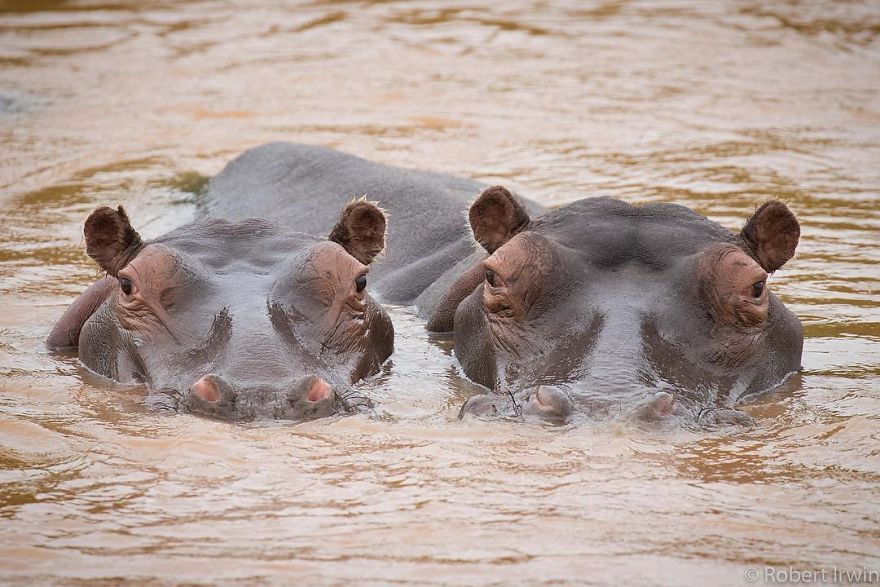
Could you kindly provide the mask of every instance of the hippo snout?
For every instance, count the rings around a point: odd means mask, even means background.
[[[511,394],[486,393],[470,398],[461,409],[460,418],[469,415],[481,417],[499,417],[522,418],[527,420],[557,425],[568,424],[574,413],[574,403],[568,393],[560,387],[545,385],[539,386]]]
[[[184,405],[191,413],[227,420],[281,419],[298,420],[310,420],[331,415],[340,410],[344,403],[331,385],[317,375],[310,375],[294,380],[272,385],[239,385],[217,374],[208,374],[197,380],[184,395]]]

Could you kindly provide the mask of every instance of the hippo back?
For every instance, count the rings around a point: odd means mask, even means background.
[[[250,149],[228,164],[226,168],[211,181],[204,201],[203,212],[210,216],[237,221],[253,217],[267,218],[309,234],[328,234],[337,219],[340,206],[362,196],[377,202],[389,215],[389,222],[385,254],[370,271],[371,289],[390,302],[411,302],[446,271],[473,252],[472,241],[466,218],[467,207],[485,186],[477,182],[446,175],[382,165],[326,148],[279,142]]]

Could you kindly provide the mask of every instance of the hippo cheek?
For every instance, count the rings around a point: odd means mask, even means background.
[[[482,288],[478,288],[457,309],[454,320],[454,352],[466,375],[472,380],[490,389],[496,388],[498,374],[497,359],[487,318],[482,310]]]

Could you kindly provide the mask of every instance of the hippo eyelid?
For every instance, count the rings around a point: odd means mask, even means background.
[[[487,283],[491,286],[495,287],[496,276],[494,272],[490,269],[485,269],[485,279]]]
[[[517,280],[529,264],[528,260],[517,257],[503,259],[499,259],[498,254],[500,250],[483,261],[483,268],[491,271],[495,274],[496,278],[497,287],[505,287],[510,283]]]
[[[133,281],[141,282],[142,278],[139,272],[137,267],[133,264],[128,264],[124,269],[119,272],[118,276],[124,276],[129,278]],[[131,274],[129,276],[129,269]]]
[[[121,275],[118,279],[119,284],[121,289],[126,296],[128,296],[132,294],[134,290],[134,286],[129,278],[122,276]]]
[[[122,280],[127,280],[132,286],[136,288],[136,283],[140,280],[137,275],[137,271],[132,267],[130,272],[128,266],[117,273],[116,277],[117,281],[121,284]]]
[[[752,284],[752,297],[757,299],[761,297],[766,290],[766,280],[761,280]]]
[[[494,274],[496,283],[502,285],[506,284],[506,278],[500,269],[499,264],[492,256],[483,261],[483,267],[484,271]]]

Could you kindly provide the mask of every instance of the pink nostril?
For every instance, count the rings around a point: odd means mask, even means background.
[[[549,398],[545,397],[546,393],[543,388],[544,387],[539,387],[534,396],[535,401],[543,407],[547,405]]]
[[[206,376],[204,376],[193,385],[193,391],[201,398],[206,401],[215,402],[219,399],[219,390],[215,382]]]
[[[309,388],[306,396],[309,401],[315,402],[320,401],[330,396],[332,392],[331,386],[317,376]]]
[[[553,400],[552,396],[543,386],[539,386],[536,392],[530,399],[530,401],[542,409],[548,410],[553,408]]]

